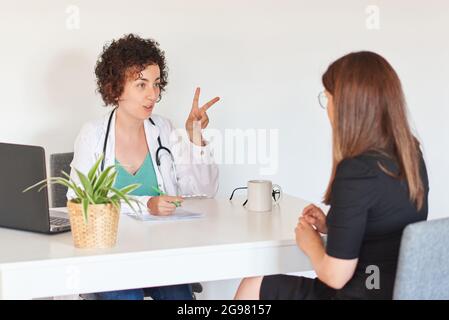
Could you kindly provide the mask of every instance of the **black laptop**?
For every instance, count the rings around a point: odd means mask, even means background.
[[[53,212],[49,209],[48,194],[47,187],[38,192],[38,188],[32,189],[24,193],[23,190],[40,181],[46,179],[46,173],[45,152],[43,147],[3,143],[0,143],[0,227],[4,227],[22,230],[53,234],[68,231],[70,230],[69,219],[57,217],[57,212]]]

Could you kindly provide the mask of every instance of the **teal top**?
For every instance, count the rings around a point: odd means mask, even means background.
[[[139,188],[130,193],[130,195],[139,196],[159,196],[159,193],[154,190],[154,188],[158,188],[157,178],[150,153],[148,153],[143,163],[137,172],[133,175],[128,172],[119,162],[120,161],[115,160],[117,175],[114,185],[115,188],[119,189],[127,186],[131,184],[142,184]]]

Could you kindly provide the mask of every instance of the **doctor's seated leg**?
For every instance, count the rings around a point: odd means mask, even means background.
[[[81,295],[82,298],[86,300],[143,300],[144,298],[144,290],[142,289],[130,289],[128,290],[124,290],[104,292],[85,294]]]
[[[145,296],[150,296],[154,300],[193,300],[194,298],[192,290],[192,286],[189,284],[182,284],[180,285],[176,285],[157,287],[145,288],[144,291]]]
[[[155,287],[140,289],[133,289],[113,291],[84,294],[80,296],[86,300],[142,300],[146,297],[150,297],[154,300],[193,300],[194,298],[191,285],[189,284],[183,284],[181,285],[173,285],[169,286]]]

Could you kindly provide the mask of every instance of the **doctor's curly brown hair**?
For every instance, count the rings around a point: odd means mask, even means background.
[[[160,70],[160,89],[162,94],[167,84],[168,70],[165,58],[165,53],[159,47],[159,43],[151,39],[145,39],[133,34],[128,34],[120,38],[104,45],[103,50],[96,64],[95,73],[97,80],[97,89],[101,96],[106,106],[111,105],[116,106],[118,99],[123,92],[126,81],[131,76],[137,75],[149,65],[158,65]]]

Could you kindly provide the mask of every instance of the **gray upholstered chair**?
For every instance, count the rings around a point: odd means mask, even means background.
[[[70,174],[70,164],[72,161],[74,154],[73,152],[69,153],[58,153],[50,155],[50,172],[52,177],[62,177],[62,171],[67,172],[65,173]],[[67,192],[67,187],[57,184],[50,185],[51,199],[51,207],[65,207],[67,202],[66,194]],[[201,293],[203,289],[201,283],[192,283],[192,289],[193,293]]]
[[[402,237],[396,277],[393,298],[401,300],[405,299],[409,300],[413,299],[426,300],[431,299],[436,300],[449,299],[449,218],[413,223],[406,227]]]
[[[68,153],[58,153],[50,155],[50,172],[52,177],[62,177],[62,171],[67,172],[65,173],[70,174],[70,164],[73,158],[74,152]],[[67,192],[67,187],[57,184],[50,185],[51,199],[51,207],[65,207],[67,202],[66,194]]]

